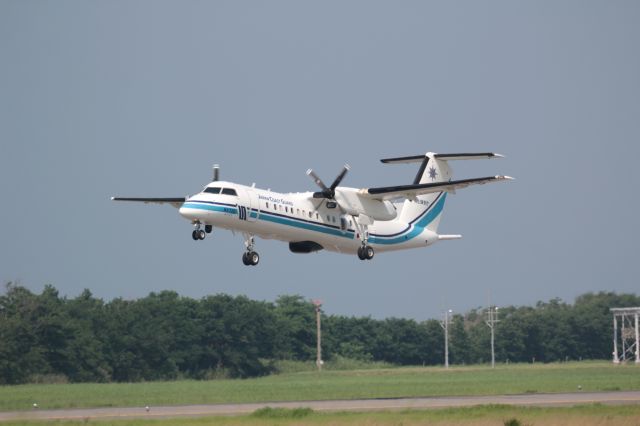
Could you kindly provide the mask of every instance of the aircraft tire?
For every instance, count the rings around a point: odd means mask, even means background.
[[[364,246],[363,248],[362,246],[358,248],[357,253],[358,257],[360,260],[364,260],[366,259],[364,250]]]
[[[200,240],[204,240],[206,235],[205,231],[203,230],[199,230],[198,232],[198,236]]]
[[[369,260],[370,260],[374,257],[375,253],[374,249],[370,246],[366,246],[363,251],[366,259]]]
[[[205,225],[205,231],[207,234],[212,232],[213,228],[212,225]]]
[[[251,252],[248,254],[248,258],[250,265],[255,266],[259,263],[259,258],[260,260],[259,254],[256,252]]]
[[[250,266],[251,264],[249,259],[248,254],[246,251],[242,256],[242,261],[245,266]]]
[[[193,240],[195,241],[199,240],[199,235],[197,230],[193,230],[192,235]]]

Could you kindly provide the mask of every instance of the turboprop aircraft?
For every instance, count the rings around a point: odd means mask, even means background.
[[[362,260],[371,260],[376,252],[407,249],[430,246],[441,240],[458,239],[462,236],[437,234],[438,227],[447,195],[467,186],[514,179],[508,176],[493,176],[460,180],[453,180],[449,161],[500,158],[500,154],[486,153],[440,154],[429,152],[422,155],[382,159],[382,163],[391,164],[420,163],[419,170],[412,184],[359,189],[339,186],[350,168],[347,164],[329,187],[310,169],[306,172],[322,190],[315,192],[293,193],[281,193],[219,180],[219,167],[215,164],[213,180],[200,192],[190,197],[146,198],[112,197],[111,200],[164,204],[169,204],[179,209],[179,213],[193,224],[192,238],[196,241],[203,240],[215,227],[241,233],[244,237],[245,250],[242,256],[243,265],[257,265],[260,258],[255,249],[255,237],[289,242],[289,249],[294,253],[309,253],[325,250],[356,255]]]

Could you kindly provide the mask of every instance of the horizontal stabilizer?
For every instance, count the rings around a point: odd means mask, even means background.
[[[492,153],[464,153],[442,154],[433,154],[434,158],[447,161],[454,160],[486,159],[499,158],[503,158],[504,156],[496,153]],[[422,162],[429,153],[426,154],[411,156],[381,159],[380,162],[387,164],[405,164]]]
[[[500,154],[494,153],[455,153],[453,154],[434,154],[436,159],[448,161],[453,160],[464,160],[483,159],[504,158],[504,156]]]
[[[150,197],[143,198],[135,197],[111,197],[111,200],[116,201],[141,202],[146,203],[165,204],[170,204],[174,207],[178,208],[186,201],[186,197],[170,197],[166,198]]]
[[[508,176],[502,176],[501,175],[488,177],[467,179],[454,181],[441,182],[418,184],[383,187],[371,188],[362,190],[363,194],[368,195],[375,199],[386,200],[403,197],[406,198],[413,198],[420,195],[439,192],[450,192],[473,185],[482,184],[507,180],[513,180],[513,178]]]

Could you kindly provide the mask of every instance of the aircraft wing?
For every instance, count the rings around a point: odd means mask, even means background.
[[[142,202],[146,204],[148,203],[159,204],[169,204],[176,208],[180,208],[182,204],[186,201],[186,197],[181,197],[159,198],[146,198],[124,197],[111,197],[111,200],[116,201]]]
[[[502,176],[498,175],[495,176],[467,179],[444,182],[405,185],[386,187],[369,188],[361,190],[360,194],[372,199],[383,200],[388,200],[400,198],[412,198],[419,195],[438,192],[453,192],[457,189],[465,188],[472,185],[483,184],[508,180],[513,180],[513,178],[508,176]]]

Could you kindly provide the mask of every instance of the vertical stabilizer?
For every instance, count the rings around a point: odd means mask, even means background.
[[[426,228],[436,233],[442,214],[442,204],[444,204],[444,193],[433,193],[424,195],[418,196],[413,200],[405,200],[399,219],[401,221],[407,223],[411,223],[423,217],[427,211],[435,208],[439,208],[439,213],[427,224]],[[423,158],[419,169],[413,183],[417,184],[443,182],[451,180],[452,176],[451,170],[447,162],[442,160],[437,159],[435,153],[427,153]]]
[[[429,152],[424,155],[420,155],[382,159],[381,161],[386,164],[397,164],[420,163],[420,168],[412,184],[416,185],[451,181],[453,174],[448,162],[454,160],[468,160],[502,158],[503,156],[493,152],[438,154]],[[443,207],[447,192],[439,192],[422,195],[405,201],[398,219],[405,223],[413,224],[422,219],[420,224],[424,223],[425,228],[436,233],[442,214]],[[503,176],[495,176],[502,180],[511,178]]]

